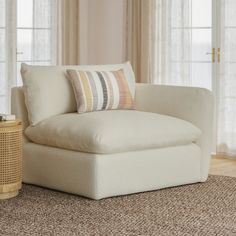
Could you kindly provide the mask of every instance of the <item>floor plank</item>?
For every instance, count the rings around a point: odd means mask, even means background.
[[[213,175],[220,175],[236,177],[236,158],[234,159],[228,159],[221,157],[213,157],[211,160],[210,172],[209,173]]]

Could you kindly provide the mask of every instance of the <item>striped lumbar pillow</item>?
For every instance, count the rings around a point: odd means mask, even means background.
[[[101,110],[120,109],[134,109],[134,98],[132,95],[124,73],[122,69],[115,71],[90,71],[70,70],[66,70],[70,78],[75,95],[77,103],[77,109],[78,113],[88,112]]]

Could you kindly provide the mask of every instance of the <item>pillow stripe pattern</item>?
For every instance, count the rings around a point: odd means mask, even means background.
[[[132,96],[126,79],[123,70],[113,71],[87,71],[71,70],[67,70],[73,87],[77,103],[77,109],[78,113],[90,112],[93,111],[115,109],[134,109],[134,99]]]

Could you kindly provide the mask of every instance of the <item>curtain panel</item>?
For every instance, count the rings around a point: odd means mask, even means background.
[[[152,53],[153,51],[152,45],[153,47],[152,32],[153,27],[152,25],[154,21],[153,17],[155,16],[154,11],[154,0],[127,0],[126,13],[126,57],[131,63],[133,67],[136,78],[136,82],[153,82],[152,80],[151,73],[153,62],[152,63],[153,57]]]
[[[153,82],[160,84],[176,85],[187,86],[192,86],[191,70],[192,44],[192,31],[190,30],[192,22],[191,19],[191,0],[155,0],[155,20],[152,27],[153,35],[153,46],[154,54],[153,61],[154,65],[152,70]]]
[[[58,32],[58,57],[57,64],[62,65],[78,65],[80,61],[79,59],[80,55],[79,50],[79,0],[57,0],[59,1],[58,8],[58,28],[57,26]]]
[[[217,109],[216,115],[217,119],[217,146],[216,151],[218,155],[223,156],[230,156],[235,157],[236,155],[236,92],[236,43],[236,36],[235,32],[236,26],[236,19],[235,15],[236,7],[236,1],[228,0],[221,0],[219,5],[220,13],[220,46],[219,46],[221,53],[217,83],[216,109]]]
[[[235,94],[236,88],[236,45],[235,41],[236,19],[235,15],[236,5],[236,1],[230,0],[221,0],[213,1],[216,5],[211,5],[210,10],[217,13],[217,20],[210,24],[208,28],[214,28],[217,35],[212,36],[210,29],[203,29],[211,34],[209,42],[207,40],[203,42],[196,37],[196,26],[193,22],[194,15],[193,8],[194,1],[190,0],[127,0],[127,24],[126,33],[127,59],[131,61],[137,78],[137,82],[143,82],[172,85],[189,86],[196,86],[212,88],[216,99],[216,123],[214,129],[214,138],[216,139],[214,145],[214,152],[221,156],[236,156],[236,98]],[[205,54],[209,54],[213,41],[216,45],[220,58],[217,63],[213,65],[214,72],[212,75],[212,62],[207,61],[203,56],[199,57],[202,52],[198,53],[202,47],[205,50]],[[204,77],[207,81],[202,81],[202,78],[196,77],[204,73],[197,73],[196,68],[200,70],[205,70],[205,75],[211,78]],[[201,63],[206,65],[199,67],[193,66]],[[210,85],[215,79],[215,89]],[[210,50],[207,45],[210,43]],[[200,9],[198,13],[200,18]],[[206,73],[209,69],[210,73]]]
[[[191,66],[189,62],[191,59],[191,31],[186,29],[191,26],[191,0],[181,0],[177,1],[169,0],[127,0],[127,10],[126,19],[127,23],[126,32],[126,58],[130,60],[136,75],[137,82],[142,82],[177,85],[191,85]]]
[[[43,0],[45,1],[37,0],[31,1],[9,0],[0,0],[0,113],[10,113],[11,95],[11,88],[15,86],[21,86],[22,82],[20,72],[21,63],[26,63],[36,65],[47,65],[56,64],[57,58],[57,0]]]

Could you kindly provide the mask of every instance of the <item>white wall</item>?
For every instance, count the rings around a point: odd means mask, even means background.
[[[103,64],[120,63],[125,60],[124,50],[125,46],[125,39],[124,35],[125,31],[125,0],[80,0],[80,33],[81,39],[80,43],[81,53],[81,64]]]

